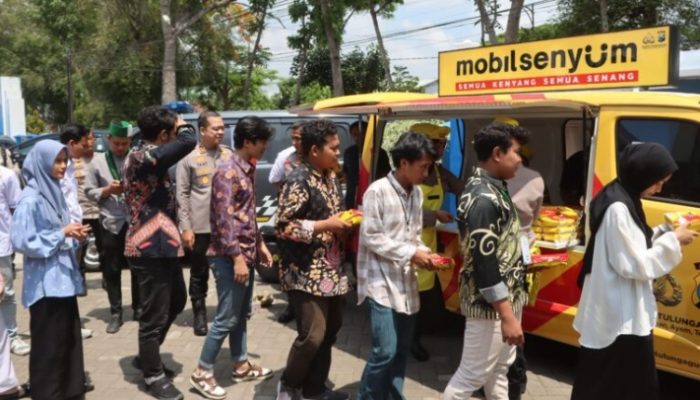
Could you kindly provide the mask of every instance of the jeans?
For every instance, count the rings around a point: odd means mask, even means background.
[[[14,273],[12,265],[12,256],[4,256],[0,258],[0,273],[2,276],[4,283],[4,295],[2,300],[0,303],[0,317],[4,320],[8,333],[11,338],[15,337],[17,333],[17,323],[16,316],[17,312],[16,293],[14,289]]]
[[[289,298],[295,310],[298,335],[291,348],[283,375],[282,380],[286,386],[296,389],[302,389],[304,397],[313,397],[322,393],[326,390],[325,383],[328,378],[331,362],[331,350],[342,324],[342,316],[344,300],[343,296],[325,297],[315,296],[299,290],[293,290],[289,292]]]
[[[372,338],[372,349],[363,372],[358,393],[358,399],[363,400],[405,399],[402,393],[408,352],[412,341],[417,315],[406,315],[381,305],[369,298],[367,304],[369,312],[371,334]]]
[[[157,378],[164,374],[160,352],[160,346],[164,341],[170,327],[177,316],[185,307],[187,296],[182,269],[176,258],[133,258],[129,260],[133,272],[138,282],[140,302],[142,313],[139,323],[139,354],[143,374],[147,381]]]
[[[122,315],[122,301],[121,282],[122,268],[127,265],[127,261],[124,255],[125,239],[127,228],[126,223],[119,233],[115,234],[104,228],[100,227],[102,231],[100,236],[102,243],[103,259],[102,268],[103,279],[104,279],[110,305],[110,313],[113,315]],[[137,280],[134,275],[133,271],[131,271],[131,300],[132,308],[136,311],[139,306],[139,297]]]
[[[249,267],[249,278],[246,284],[241,284],[234,281],[234,269],[232,259],[228,257],[211,257],[209,260],[213,274],[215,278],[218,300],[217,311],[204,343],[200,357],[199,366],[209,370],[213,370],[216,358],[222,346],[224,339],[228,336],[231,356],[234,363],[247,360],[247,321],[251,313],[252,298],[255,268]]]
[[[210,262],[206,255],[210,242],[211,234],[195,234],[195,242],[189,258],[190,265],[189,295],[192,302],[206,298],[208,290],[208,286]]]

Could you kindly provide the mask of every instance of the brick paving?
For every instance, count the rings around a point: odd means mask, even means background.
[[[98,273],[88,273],[89,295],[79,299],[81,314],[86,326],[94,331],[94,336],[84,341],[85,365],[96,387],[95,391],[88,394],[87,399],[130,400],[151,398],[145,393],[140,373],[130,365],[137,350],[137,323],[131,320],[131,308],[125,307],[125,323],[118,334],[109,335],[104,332],[109,315],[109,306],[106,294],[100,287],[102,276]],[[276,301],[270,308],[257,308],[248,325],[248,351],[252,360],[274,370],[275,374],[269,381],[234,384],[230,379],[231,364],[228,358],[228,343],[225,342],[216,364],[216,376],[219,382],[228,392],[228,399],[246,399],[275,400],[276,385],[295,334],[293,324],[283,325],[275,321],[285,306],[285,299],[274,285],[256,282],[256,293],[272,293]],[[524,400],[569,400],[575,361],[575,349],[528,336],[526,350],[528,361],[528,385]],[[423,341],[433,357],[425,364],[409,359],[405,388],[406,399],[414,400],[439,400],[441,392],[459,363],[461,340],[459,333],[443,333],[426,336]],[[330,380],[336,389],[344,390],[356,398],[357,385],[370,347],[367,318],[363,308],[354,306],[354,299],[349,296],[344,318],[344,324],[334,349]],[[189,302],[186,310],[177,318],[162,348],[165,364],[176,372],[175,384],[185,395],[185,399],[202,399],[190,389],[187,380],[197,362],[204,338],[193,336],[191,310]],[[12,357],[20,382],[27,380],[28,370],[28,357]],[[19,330],[28,340],[28,312],[22,308],[18,312]],[[698,382],[680,379],[680,384],[689,387],[677,393],[698,393]],[[210,321],[215,311],[215,288],[209,288],[208,307]],[[123,296],[128,303],[130,286],[128,272],[122,275]],[[22,274],[19,264],[16,286],[20,289]],[[673,388],[678,391],[678,378],[674,377]],[[675,393],[664,399],[681,399]],[[189,271],[185,269],[186,279]]]

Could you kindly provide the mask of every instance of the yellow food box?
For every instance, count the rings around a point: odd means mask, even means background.
[[[700,233],[700,215],[696,215],[691,213],[683,212],[666,212],[664,216],[666,223],[673,227],[674,229],[683,224],[687,222],[687,227]]]
[[[354,226],[360,225],[360,224],[362,220],[362,211],[354,209],[349,210],[345,211],[340,215],[340,219],[353,225]]]

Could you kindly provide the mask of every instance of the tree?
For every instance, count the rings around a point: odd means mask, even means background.
[[[482,36],[481,35],[482,46],[485,42],[483,34],[487,34],[489,39],[489,43],[493,45],[498,43],[497,35],[495,30],[498,25],[497,18],[498,4],[497,0],[475,0],[479,12]]]
[[[618,1],[613,2],[607,1],[606,12],[602,12],[603,5],[597,0],[559,0],[559,6],[560,16],[558,21],[560,33],[564,36],[597,33],[605,30],[606,17],[609,31],[615,31],[669,24],[677,25],[681,33],[681,48],[685,49],[696,48],[700,46],[700,0],[641,0],[632,2]]]
[[[419,78],[410,74],[407,67],[403,66],[394,66],[393,76],[393,80],[394,84],[391,90],[399,91],[404,92],[423,92],[419,85]]]
[[[480,23],[482,27],[482,44],[484,44],[484,34],[488,34],[489,42],[492,45],[499,43],[499,37],[496,33],[496,28],[500,26],[498,22],[498,18],[500,14],[500,8],[497,0],[475,0],[480,17]],[[513,43],[517,41],[520,27],[520,20],[523,8],[524,0],[511,0],[509,9],[505,34],[503,37],[505,43]]]
[[[365,52],[358,48],[342,56],[341,63],[346,94],[368,93],[385,89],[385,75],[381,56],[375,46],[370,46]],[[333,82],[327,48],[317,46],[308,52],[303,69],[301,68],[298,56],[294,59],[290,73],[295,76],[302,75],[301,83],[302,87],[316,81],[323,86],[332,87]]]
[[[52,37],[58,40],[59,44],[65,49],[66,65],[66,75],[67,107],[66,118],[69,123],[73,121],[74,102],[73,71],[74,67],[73,60],[73,51],[80,46],[84,39],[96,30],[95,21],[94,2],[88,1],[79,3],[68,0],[33,0],[41,17],[36,19]],[[49,15],[49,18],[42,18]]]
[[[176,71],[178,38],[182,33],[190,28],[210,12],[233,4],[234,0],[219,0],[201,3],[199,2],[193,2],[187,3],[195,6],[192,9],[174,13],[173,8],[172,0],[160,0],[161,26],[164,41],[162,67],[162,101],[163,103],[177,99]]]
[[[248,28],[249,34],[255,34],[256,36],[255,42],[250,53],[246,73],[246,78],[243,90],[243,94],[244,98],[243,103],[243,108],[247,109],[249,104],[250,96],[252,74],[256,64],[258,64],[260,60],[256,58],[260,47],[260,43],[265,27],[266,19],[269,13],[269,9],[273,6],[276,0],[250,0],[250,13],[252,14],[253,18]]]
[[[288,8],[291,21],[300,23],[300,26],[295,35],[292,35],[287,38],[289,48],[299,50],[295,59],[297,63],[297,69],[296,80],[293,97],[290,105],[296,105],[300,104],[302,93],[302,87],[303,71],[305,70],[308,53],[313,37],[313,33],[309,17],[310,14],[308,1],[302,0],[295,0]]]
[[[601,25],[601,31],[604,32],[609,32],[609,27],[608,10],[608,4],[607,0],[599,0],[600,11]]]
[[[524,0],[511,0],[511,7],[509,11],[505,35],[505,43],[513,43],[517,42],[518,38],[518,34],[520,25],[520,20],[522,12]]]
[[[334,14],[337,15],[334,11],[330,0],[316,0],[320,8],[320,15],[322,24],[326,37],[326,44],[328,48],[331,66],[333,89],[334,96],[341,96],[345,94],[343,83],[343,77],[340,60],[340,35],[337,31],[337,27],[334,23]],[[340,0],[335,3],[342,3]]]
[[[355,3],[355,8],[359,11],[368,11],[370,14],[377,39],[377,43],[380,54],[382,56],[385,73],[387,80],[387,85],[390,91],[392,89],[393,85],[390,62],[387,51],[386,51],[378,22],[378,17],[387,18],[391,18],[398,5],[403,4],[403,0],[360,0]]]
[[[278,84],[279,93],[274,96],[272,100],[275,108],[280,109],[286,109],[294,105],[311,103],[332,97],[331,87],[322,85],[318,82],[312,82],[301,89],[297,100],[296,93],[297,79],[293,78],[288,78],[279,81]]]

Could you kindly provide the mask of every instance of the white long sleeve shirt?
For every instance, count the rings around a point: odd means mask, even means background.
[[[595,247],[592,263],[592,271],[585,279],[582,294],[573,326],[581,335],[579,342],[582,346],[593,349],[602,349],[612,344],[618,335],[629,334],[641,336],[649,335],[656,323],[657,313],[656,303],[652,288],[652,280],[670,272],[682,259],[681,245],[673,232],[662,233],[654,240],[651,248],[647,248],[643,232],[635,223],[626,206],[620,202],[615,202],[608,208],[595,238]]]
[[[21,191],[20,184],[17,176],[14,171],[0,165],[0,257],[10,256],[13,251],[10,239],[10,229],[12,218],[12,212],[16,207]]]
[[[363,197],[363,219],[360,228],[360,236],[358,254],[358,305],[368,297],[383,306],[404,314],[413,314],[419,311],[420,304],[416,272],[410,261],[418,249],[425,251],[430,250],[421,242],[422,220],[422,193],[419,186],[414,186],[409,194],[390,173],[387,177],[378,180],[370,185]]]
[[[285,170],[284,166],[285,162],[290,155],[294,154],[296,150],[294,146],[290,146],[279,153],[276,158],[270,171],[268,179],[270,183],[275,184],[284,181],[285,175]]]

